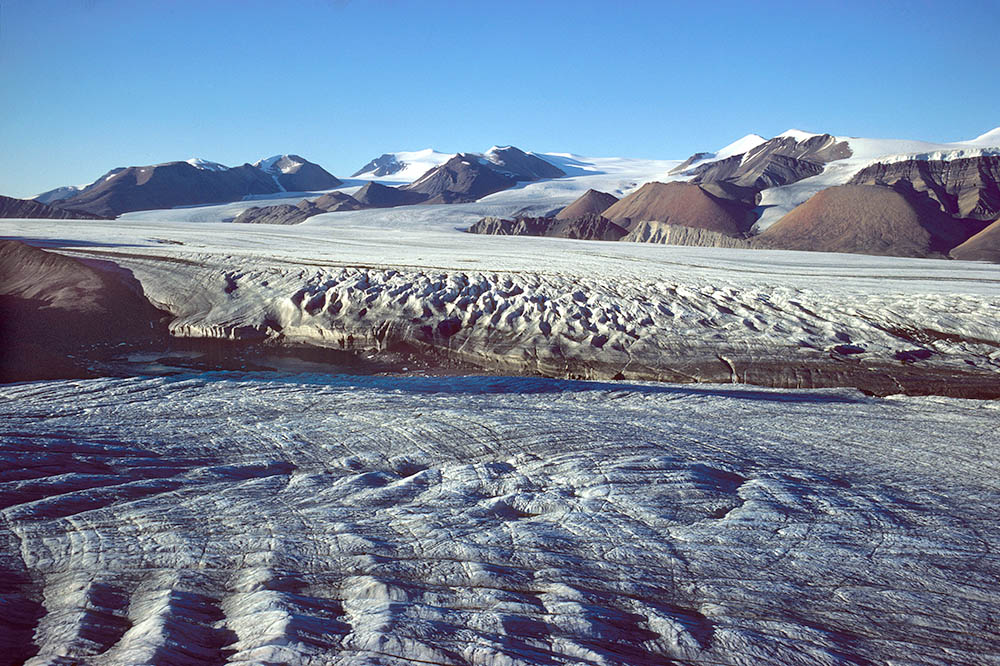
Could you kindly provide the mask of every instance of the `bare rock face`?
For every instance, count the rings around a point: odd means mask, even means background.
[[[398,189],[407,192],[424,195],[424,203],[461,203],[475,201],[487,195],[513,187],[518,182],[515,176],[498,171],[492,163],[476,155],[460,153],[443,164],[431,170],[414,182]]]
[[[753,219],[749,208],[743,203],[713,195],[704,188],[692,183],[676,182],[664,183],[652,182],[644,185],[605,210],[603,216],[631,231],[641,222],[650,221],[667,222],[671,224],[704,229],[731,236],[740,237],[752,226]]]
[[[95,214],[69,209],[58,208],[33,200],[26,200],[3,196],[0,196],[0,218],[59,219],[110,219]]]
[[[94,344],[112,344],[151,337],[161,333],[160,321],[164,314],[153,307],[144,296],[140,285],[131,275],[112,266],[107,270],[98,270],[78,260],[32,247],[18,241],[0,241],[0,340],[0,381],[15,381],[65,375],[69,365],[64,356],[66,352]]]
[[[187,162],[179,161],[154,166],[128,167],[97,184],[57,203],[59,208],[80,210],[103,216],[113,217],[125,212],[156,209],[187,205],[222,203],[240,200],[248,195],[277,193],[282,190],[271,175],[249,164],[224,170],[200,169]]]
[[[543,159],[512,146],[493,148],[485,154],[485,158],[490,162],[495,165],[497,170],[513,177],[518,181],[532,181],[550,178],[557,178],[567,175],[561,169]]]
[[[563,209],[554,218],[558,220],[578,218],[590,214],[603,214],[606,209],[620,200],[612,194],[589,189],[583,195]]]
[[[737,248],[749,248],[750,244],[746,240],[710,230],[657,221],[643,221],[633,227],[631,231],[620,240],[630,242],[640,242],[687,246]]]
[[[369,182],[353,195],[362,208],[384,208],[421,203],[428,197],[424,194],[395,187],[386,186],[376,182]]]
[[[569,219],[547,218],[521,218],[510,220],[494,217],[485,217],[467,230],[471,233],[497,235],[540,236],[588,240],[618,241],[628,232],[624,228],[597,214],[589,214]]]
[[[311,162],[297,155],[280,155],[257,162],[253,165],[271,175],[283,190],[291,192],[322,190],[338,187],[342,182],[317,164]]]
[[[124,170],[124,167],[118,167],[109,171],[92,183],[85,186],[63,186],[41,193],[32,199],[41,203],[53,205],[57,202],[75,196],[84,191],[89,190],[108,179],[112,176]]]
[[[669,174],[672,175],[682,173],[696,163],[704,159],[713,157],[715,153],[709,152],[697,152],[693,154],[682,163],[670,171]]]
[[[777,137],[766,142],[745,153],[697,167],[685,173],[694,176],[692,182],[701,183],[723,181],[760,190],[795,182],[821,173],[827,162],[850,157],[852,153],[846,142],[839,142],[832,135],[822,134],[800,141],[792,137]]]
[[[917,257],[942,256],[966,237],[963,226],[941,211],[933,200],[911,189],[869,185],[843,185],[822,190],[754,239],[754,246],[766,248]]]
[[[952,258],[962,260],[1000,262],[1000,218],[999,218],[985,229],[951,250],[949,254]]]
[[[294,205],[288,204],[248,208],[233,220],[234,223],[277,224],[286,225],[297,224],[309,218],[322,213],[346,210],[357,210],[363,208],[362,204],[349,195],[339,192],[330,192],[313,201],[303,200]]]
[[[348,210],[358,210],[365,207],[354,197],[342,192],[330,192],[321,196],[314,201],[314,204],[324,212],[334,212]]]
[[[287,204],[249,208],[240,213],[232,222],[236,223],[259,224],[271,224],[288,225],[297,224],[312,216],[325,212],[313,203],[307,200],[303,200],[295,205]]]
[[[1000,213],[1000,156],[981,156],[947,161],[939,160],[912,160],[890,163],[876,163],[858,172],[849,183],[859,185],[882,184],[891,185],[904,180],[918,191],[927,192],[946,212],[955,217],[986,221],[993,221]]]
[[[561,177],[567,175],[561,169],[543,159],[514,147],[493,148],[484,155],[460,153],[441,165],[430,170],[414,182],[398,189],[416,194],[424,195],[423,203],[431,204],[472,202],[490,194],[511,188],[518,182]]]
[[[391,175],[400,171],[407,166],[402,162],[400,162],[394,154],[386,153],[370,161],[361,168],[352,174],[352,178],[370,172],[373,177],[383,177]]]

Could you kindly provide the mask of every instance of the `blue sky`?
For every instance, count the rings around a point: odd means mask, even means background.
[[[441,151],[484,150],[494,144],[513,144],[528,150],[672,159],[719,147],[751,131],[769,137],[791,127],[849,135],[952,141],[975,136],[1000,125],[1000,1],[756,2],[420,1],[304,0],[277,2],[206,0],[7,0],[0,5],[0,194],[25,197],[60,185],[90,182],[113,166],[155,163],[198,156],[232,165],[279,153],[299,153],[343,177],[382,152],[433,147]]]

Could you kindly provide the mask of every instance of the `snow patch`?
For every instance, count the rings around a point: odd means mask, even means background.
[[[219,163],[203,159],[204,158],[192,158],[185,161],[188,162],[187,163],[201,170],[216,171],[224,171],[229,169],[229,167]]]

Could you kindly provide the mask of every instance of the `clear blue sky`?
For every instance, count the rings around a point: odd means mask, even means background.
[[[113,166],[147,164],[198,156],[232,165],[279,153],[299,153],[343,177],[382,152],[430,147],[445,151],[484,150],[493,144],[513,144],[528,150],[681,159],[696,151],[715,149],[751,131],[770,137],[790,127],[850,135],[951,141],[969,138],[1000,125],[1000,0],[821,2],[742,2],[438,1],[0,0],[0,194],[25,197],[60,185],[88,183]]]

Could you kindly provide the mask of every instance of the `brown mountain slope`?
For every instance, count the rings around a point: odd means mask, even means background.
[[[129,274],[114,267],[109,270],[99,270],[78,260],[32,247],[18,241],[4,240],[0,242],[0,341],[0,381],[16,381],[42,378],[85,375],[87,371],[71,356],[65,355],[91,346],[143,341],[165,335],[162,320],[165,314],[152,306],[144,296],[138,282]]]
[[[355,200],[364,208],[382,208],[421,203],[428,197],[421,193],[408,191],[400,188],[391,187],[372,181],[365,185],[353,195]]]
[[[554,218],[558,220],[578,218],[590,214],[602,214],[608,208],[619,201],[618,197],[611,194],[589,189],[583,195],[563,209]]]
[[[309,218],[322,213],[349,210],[356,210],[364,208],[356,199],[342,192],[329,192],[312,201],[303,199],[297,204],[283,204],[249,208],[240,213],[232,222],[237,223],[272,224],[288,225],[297,224]]]
[[[107,219],[91,213],[69,209],[61,209],[37,201],[14,198],[0,195],[0,218],[61,219]]]
[[[430,170],[411,184],[398,188],[400,191],[423,195],[425,203],[462,203],[474,201],[493,193],[508,189],[516,185],[517,180],[514,176],[499,172],[494,164],[476,155],[460,153],[443,164]]]
[[[951,250],[949,254],[952,258],[963,260],[986,261],[1000,263],[1000,218],[999,218],[985,229]]]
[[[944,255],[965,237],[962,226],[938,208],[934,202],[918,193],[883,186],[863,185],[845,185],[824,189],[793,210],[753,240],[754,245],[763,248],[919,257]]]
[[[468,233],[498,235],[539,236],[587,240],[617,241],[627,233],[625,229],[598,214],[591,213],[583,216],[561,220],[553,218],[520,218],[512,220],[495,217],[485,217],[468,228]]]
[[[891,163],[877,163],[864,168],[851,179],[850,184],[893,184],[904,180],[918,191],[925,191],[940,204],[945,211],[956,217],[987,221],[995,220],[1000,211],[1000,156],[993,155],[958,159],[948,161],[934,160],[909,160]]]
[[[139,167],[129,167],[111,175],[107,180],[87,188],[76,195],[59,201],[57,207],[78,210],[112,217],[125,212],[166,208],[185,205],[209,204],[237,201],[250,194],[271,194],[281,191],[271,175],[249,164],[224,170],[200,169],[186,162],[172,162],[164,164]]]
[[[697,167],[686,172],[694,177],[692,182],[705,183],[723,181],[746,187],[751,187],[759,190],[791,183],[821,173],[827,162],[850,157],[852,153],[847,143],[838,141],[832,135],[822,134],[801,140],[788,136],[774,138],[745,153]]]
[[[661,183],[651,181],[605,210],[603,216],[630,230],[643,221],[657,221],[714,231],[731,236],[742,236],[753,222],[745,204],[715,196],[696,184],[679,182]]]

